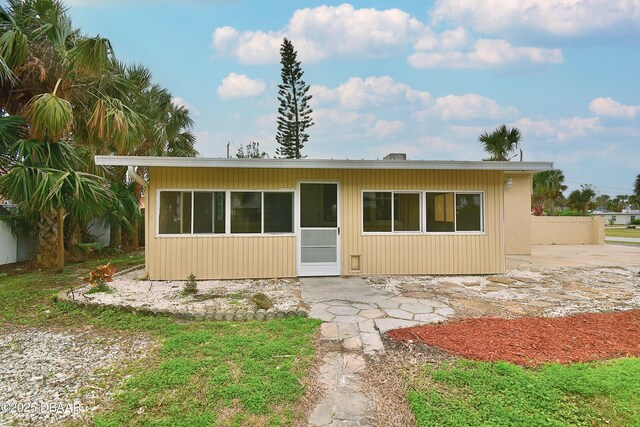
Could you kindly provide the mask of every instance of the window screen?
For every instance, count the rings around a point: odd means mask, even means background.
[[[426,194],[426,232],[455,232],[454,214],[454,193],[435,193],[431,192]]]
[[[363,192],[363,230],[366,232],[392,232],[391,219],[391,192]]]
[[[262,192],[231,192],[231,233],[261,233],[262,229]]]
[[[482,231],[481,194],[456,194],[456,227],[457,231]]]
[[[414,193],[416,194],[394,193],[394,231],[406,232],[409,231],[420,231],[420,194]]]
[[[289,233],[293,232],[293,193],[287,192],[264,192],[264,233]]]

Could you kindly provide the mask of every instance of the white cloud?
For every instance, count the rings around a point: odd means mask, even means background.
[[[478,31],[488,33],[503,33],[507,31],[531,30],[561,37],[574,36],[603,31],[623,31],[628,28],[637,31],[640,27],[640,2],[636,0],[488,0],[479,1],[458,0],[438,0],[430,13],[434,22],[451,22],[471,27]]]
[[[401,131],[405,128],[405,123],[399,120],[377,120],[371,130],[370,134],[378,138],[383,139],[388,137]]]
[[[316,131],[322,129],[326,130],[331,129],[332,131],[341,132],[346,129],[353,132],[355,128],[366,129],[371,128],[375,122],[375,118],[373,114],[363,114],[351,111],[346,111],[328,108],[322,108],[314,110],[313,117],[316,124],[313,129]]]
[[[464,151],[462,144],[456,143],[438,136],[420,136],[417,141],[422,146],[426,153],[452,153],[457,152]]]
[[[403,47],[411,40],[416,40],[425,28],[424,24],[400,9],[377,10],[373,8],[355,9],[350,3],[337,6],[322,6],[296,10],[285,27],[276,31],[246,31],[240,32],[230,27],[219,27],[213,33],[212,43],[218,53],[235,57],[244,64],[255,64],[274,63],[279,61],[279,48],[284,36],[290,38],[299,53],[299,57],[306,62],[317,62],[331,55],[355,55],[367,57],[376,57],[385,56]]]
[[[511,124],[522,131],[524,138],[526,138],[527,134],[539,137],[544,137],[562,142],[575,137],[583,137],[597,132],[602,130],[598,117],[586,118],[576,117],[553,120],[547,119],[535,120],[529,117],[522,117]]]
[[[427,104],[431,98],[428,92],[415,90],[403,83],[397,82],[389,76],[382,76],[378,77],[372,76],[364,79],[359,77],[351,77],[344,83],[333,89],[322,86],[312,86],[310,91],[313,95],[312,102],[317,105],[337,103],[340,107],[353,110],[368,107],[383,107],[387,108],[408,103],[422,105]]]
[[[202,116],[202,114],[193,106],[183,98],[181,97],[173,97],[171,98],[171,102],[174,106],[181,107],[182,107],[186,109],[191,113],[196,116]]]
[[[350,3],[337,6],[323,6],[295,10],[285,28],[269,31],[241,31],[228,26],[216,28],[212,37],[212,44],[219,55],[234,57],[244,64],[256,64],[277,63],[279,59],[279,49],[284,37],[291,39],[303,62],[317,62],[333,56],[348,58],[358,57],[371,58],[382,58],[404,52],[412,46],[415,52],[409,58],[409,63],[416,68],[483,68],[503,66],[512,62],[540,65],[553,64],[563,61],[561,50],[524,46],[514,46],[502,39],[476,39],[462,26],[437,33],[424,23],[399,9],[378,10],[373,8],[354,8]]]
[[[434,104],[428,108],[415,113],[414,118],[419,121],[424,121],[430,118],[436,118],[447,121],[454,120],[469,120],[483,118],[503,118],[515,115],[518,111],[513,107],[503,107],[495,100],[476,94],[471,93],[463,95],[449,95],[436,98]]]
[[[640,112],[640,106],[625,105],[620,103],[609,97],[606,98],[600,97],[591,101],[589,105],[589,110],[599,116],[635,118]]]
[[[244,74],[237,74],[232,72],[223,79],[220,85],[217,89],[218,96],[222,99],[229,99],[253,97],[262,94],[265,90],[266,85],[261,79],[252,79]]]
[[[497,39],[480,39],[471,44],[470,49],[463,50],[419,51],[409,56],[408,61],[411,66],[418,68],[481,68],[499,67],[515,63],[525,63],[542,65],[562,63],[563,57],[561,50],[535,47],[515,47],[505,40]],[[417,47],[426,47],[418,44]]]

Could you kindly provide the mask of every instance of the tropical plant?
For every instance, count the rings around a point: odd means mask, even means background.
[[[581,185],[581,189],[572,191],[569,195],[567,199],[567,205],[572,209],[584,214],[590,209],[596,193],[590,185]]]
[[[499,161],[507,161],[512,158],[512,154],[519,146],[521,136],[521,132],[516,128],[509,128],[505,125],[501,125],[492,132],[490,133],[484,132],[479,136],[479,140],[483,145],[484,150],[491,156],[485,160]]]
[[[634,184],[634,194],[637,202],[640,201],[640,175],[639,173],[636,177]]]
[[[268,154],[265,152],[261,152],[259,142],[251,142],[244,146],[240,146],[236,154],[236,158],[268,158]]]
[[[112,193],[106,188],[104,180],[97,176],[80,171],[82,162],[71,144],[65,141],[54,143],[30,139],[20,139],[11,148],[8,156],[13,159],[6,166],[8,171],[0,177],[0,193],[17,203],[20,214],[29,219],[39,232],[39,247],[36,259],[37,264],[48,268],[56,265],[59,270],[64,269],[64,218],[68,213],[81,220],[88,220],[93,215],[102,211],[112,201]]]
[[[556,169],[537,173],[533,177],[533,194],[540,196],[543,200],[549,204],[549,211],[550,215],[555,215],[556,211],[556,200],[562,196],[567,187],[564,183],[565,178],[561,170]]]
[[[101,37],[86,38],[73,28],[62,2],[55,0],[8,0],[7,9],[0,7],[0,57],[11,73],[12,77],[3,79],[0,94],[0,107],[7,115],[22,117],[28,124],[24,135],[12,145],[3,158],[3,167],[7,172],[1,177],[0,192],[18,203],[21,214],[37,222],[40,242],[36,262],[45,267],[53,266],[54,260],[60,270],[64,265],[64,217],[70,215],[78,220],[82,220],[101,211],[112,197],[102,179],[88,172],[93,148],[91,144],[98,139],[114,144],[133,141],[132,135],[137,116],[120,99],[113,97],[111,93],[123,95],[128,89],[117,82],[117,75],[111,72],[114,58],[109,41]]]
[[[312,110],[308,103],[312,96],[308,94],[310,87],[301,79],[304,73],[301,68],[301,63],[297,59],[297,54],[290,40],[284,38],[280,51],[282,68],[281,73],[282,83],[278,85],[278,99],[280,104],[278,112],[276,141],[280,144],[276,151],[276,155],[286,158],[293,158],[298,159],[303,157],[301,151],[310,136],[305,131],[314,124],[311,116]]]
[[[115,268],[110,266],[110,263],[106,263],[108,264],[98,266],[93,270],[89,272],[89,275],[83,278],[83,281],[88,282],[92,289],[89,291],[98,292],[104,292],[110,290],[106,284],[113,281],[113,276],[116,272]]]
[[[8,0],[0,12],[0,116],[21,117],[27,124],[19,138],[28,138],[32,149],[37,143],[55,145],[61,142],[67,143],[62,150],[74,161],[56,165],[57,156],[53,156],[46,162],[39,161],[29,166],[32,178],[52,180],[52,176],[68,179],[77,178],[75,193],[80,197],[91,197],[102,191],[101,200],[109,199],[108,203],[97,204],[95,200],[77,200],[80,205],[92,210],[91,217],[99,216],[106,210],[112,219],[114,213],[124,211],[112,207],[113,195],[108,184],[91,174],[109,177],[109,181],[119,181],[125,184],[125,168],[102,169],[93,164],[93,154],[193,156],[197,154],[194,148],[195,139],[190,129],[193,124],[186,109],[171,104],[171,95],[164,89],[151,83],[151,75],[146,68],[138,66],[129,67],[117,61],[109,40],[99,37],[87,37],[72,26],[67,10],[60,0]],[[73,230],[68,236],[77,236],[84,221],[75,216],[73,206],[42,207],[39,221],[50,225],[39,229],[42,241],[62,240],[58,237],[57,212],[63,212]],[[18,189],[21,182],[8,183],[10,179],[18,179],[22,166],[29,164],[24,157],[9,157],[3,149],[0,166],[5,171],[12,171],[3,178],[6,188]],[[137,216],[120,219],[124,229],[137,238]],[[22,198],[21,209],[29,213],[37,210],[37,198]],[[80,184],[99,183],[95,193],[81,190]],[[50,190],[69,194],[59,179],[57,186],[49,185]],[[42,253],[36,259],[42,262],[53,254]],[[143,189],[138,185],[134,192],[139,200]],[[11,146],[16,138],[8,142],[0,141],[3,147]],[[51,194],[50,200],[61,200],[59,196]],[[40,251],[47,251],[48,245],[40,245]],[[56,148],[41,148],[56,153]],[[0,139],[4,128],[0,124]],[[133,222],[131,227],[126,226],[127,221]]]

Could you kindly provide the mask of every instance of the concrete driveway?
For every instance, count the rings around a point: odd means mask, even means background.
[[[614,266],[623,267],[640,268],[640,247],[625,245],[533,245],[531,255],[513,255],[507,256],[507,270],[525,267],[555,268],[560,267],[593,267]]]

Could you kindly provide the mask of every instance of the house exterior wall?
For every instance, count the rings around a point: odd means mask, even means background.
[[[5,223],[0,221],[0,265],[8,264],[17,262],[17,237],[13,234],[9,225]]]
[[[605,243],[604,223],[604,219],[600,217],[577,217],[537,216],[532,218],[532,225],[531,229],[532,239],[532,244],[537,245],[600,245]]]
[[[296,276],[297,239],[295,235],[257,235],[157,236],[157,190],[162,189],[278,190],[287,189],[295,190],[299,180],[339,181],[341,242],[340,259],[342,275],[407,274],[490,274],[505,271],[504,230],[502,215],[504,174],[499,171],[317,169],[176,168],[151,167],[150,172],[150,186],[147,199],[146,220],[148,225],[145,245],[147,268],[150,280],[182,280],[192,273],[199,279],[292,277]],[[366,235],[362,233],[362,190],[435,190],[484,191],[485,232],[481,234]],[[360,256],[360,270],[352,270],[351,256]]]
[[[595,213],[592,215],[604,218],[606,225],[627,225],[631,224],[631,221],[635,220],[640,219],[640,213],[608,213],[604,214],[600,213]]]
[[[530,255],[532,242],[531,237],[531,207],[532,175],[528,174],[505,174],[505,177],[511,177],[513,184],[511,188],[505,188],[504,199],[504,206],[505,216],[504,220],[505,230],[505,247],[507,255]]]

